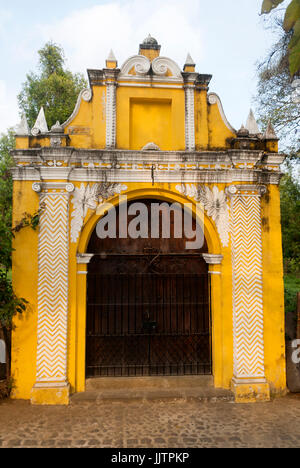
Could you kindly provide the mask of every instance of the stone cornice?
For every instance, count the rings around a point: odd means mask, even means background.
[[[138,182],[227,183],[226,184],[242,182],[270,184],[278,184],[281,178],[280,165],[284,159],[284,155],[274,154],[266,154],[260,151],[243,150],[209,151],[200,152],[194,151],[171,152],[157,151],[94,150],[65,147],[43,148],[12,151],[16,166],[12,171],[15,180],[30,180],[34,181],[49,180],[100,181],[107,180],[111,181]]]
[[[54,158],[71,158],[80,161],[84,158],[92,158],[103,159],[103,157],[113,159],[123,158],[130,159],[152,159],[158,155],[160,161],[176,160],[180,159],[184,161],[222,160],[226,157],[234,161],[242,160],[257,161],[280,164],[284,161],[286,155],[275,153],[267,153],[257,150],[249,150],[231,149],[216,151],[163,151],[155,152],[146,150],[142,151],[115,149],[110,150],[106,149],[91,149],[68,147],[42,147],[40,148],[19,149],[11,151],[11,153],[17,163],[19,161],[30,160],[35,163],[38,159],[44,160]]]

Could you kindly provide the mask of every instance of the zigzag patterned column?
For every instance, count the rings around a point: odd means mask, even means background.
[[[32,392],[32,403],[38,403],[46,401],[51,404],[68,403],[69,390],[67,380],[67,340],[68,318],[68,280],[69,210],[69,195],[74,189],[73,184],[47,183],[49,184],[33,184],[33,190],[40,193],[40,204],[42,208],[40,220],[38,261],[38,319],[37,368],[36,383]]]
[[[264,337],[263,333],[264,325],[263,301],[262,264],[261,199],[261,195],[266,192],[266,187],[261,187],[241,185],[243,186],[230,186],[227,193],[231,196],[231,223],[232,245],[233,291],[233,304],[234,370],[233,387],[238,401],[261,400],[269,399],[269,387],[265,380],[264,357]]]

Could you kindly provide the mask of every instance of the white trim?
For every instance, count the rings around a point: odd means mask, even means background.
[[[89,264],[91,260],[94,256],[94,254],[77,254],[76,259],[77,257],[77,264]]]
[[[208,103],[211,105],[217,104],[220,113],[223,121],[227,128],[233,133],[237,133],[235,129],[232,127],[227,118],[225,114],[224,110],[220,97],[215,93],[209,93],[208,96]]]
[[[139,87],[154,88],[173,89],[182,89],[183,87],[184,86],[168,84],[168,85],[159,84],[143,83],[128,83],[118,82],[118,86],[121,87]]]
[[[152,69],[155,74],[159,76],[164,76],[167,74],[168,70],[171,72],[173,77],[180,79],[183,81],[182,74],[182,73],[179,67],[176,62],[171,59],[167,57],[160,56],[155,58],[152,62]],[[168,79],[167,75],[165,79]]]
[[[79,111],[82,99],[87,102],[89,102],[92,98],[92,90],[89,88],[84,88],[80,93],[77,99],[77,101],[74,109],[71,115],[62,125],[63,128],[66,128],[74,119],[77,115]]]
[[[207,264],[218,265],[222,264],[223,258],[224,258],[223,255],[217,254],[210,254],[204,253],[202,255],[204,259]]]
[[[186,149],[189,151],[195,151],[195,110],[194,103],[195,97],[194,90],[194,86],[185,86],[185,127]]]
[[[151,63],[148,58],[142,55],[134,55],[136,56],[129,57],[122,65],[119,77],[121,77],[128,76],[131,69],[134,68],[137,75],[145,75],[149,72],[151,65]]]
[[[214,169],[200,169],[192,170],[185,168],[178,170],[159,170],[155,169],[155,179],[156,183],[203,183],[201,184],[210,183],[223,183],[228,184],[245,182],[257,184],[257,175],[252,171],[239,170],[231,171],[230,170],[218,171]],[[118,183],[143,182],[152,182],[151,170],[132,170],[130,171],[119,169],[112,171],[108,169],[101,168],[97,168],[93,170],[89,168],[79,168],[72,171],[71,182],[114,182]],[[13,180],[18,181],[23,181],[40,182],[40,177],[35,170],[27,171],[25,172],[13,172]],[[59,175],[54,171],[44,174],[44,179],[52,180],[63,179],[68,180],[69,174],[69,169],[65,176]],[[266,183],[272,185],[278,185],[281,177],[280,173],[268,173]]]
[[[115,148],[116,144],[116,82],[107,82],[106,89],[106,147],[111,149]]]

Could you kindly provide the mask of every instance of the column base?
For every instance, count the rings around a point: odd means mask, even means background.
[[[270,388],[269,384],[265,381],[253,380],[248,380],[242,381],[238,379],[232,379],[231,389],[235,396],[235,403],[250,403],[263,402],[270,401]]]
[[[31,405],[69,405],[70,390],[70,386],[68,383],[56,384],[54,383],[44,384],[36,383],[32,389],[31,394]]]

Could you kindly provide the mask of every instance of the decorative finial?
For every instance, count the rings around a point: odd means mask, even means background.
[[[22,114],[21,121],[17,126],[16,129],[16,135],[21,136],[27,136],[30,134],[30,130],[28,124],[25,114]]]
[[[64,130],[62,126],[58,120],[51,128],[51,132],[56,133],[63,133],[64,131]]]
[[[276,141],[278,138],[278,136],[277,136],[273,126],[270,120],[268,122],[267,128],[263,137],[264,139],[273,140],[275,139]]]
[[[247,121],[246,125],[246,129],[248,130],[250,135],[258,135],[260,132],[253,112],[251,108],[250,111]]]
[[[247,128],[246,129],[242,123],[240,130],[237,133],[238,137],[249,137],[249,130]]]
[[[44,134],[44,133],[48,133],[48,127],[43,107],[41,107],[41,108],[34,126],[31,132],[33,136],[37,136],[39,133]]]
[[[195,63],[190,54],[189,52],[186,59],[185,65],[194,66],[195,66]]]
[[[117,60],[112,49],[111,49],[109,54],[107,58],[107,61],[114,62],[118,61]]]

